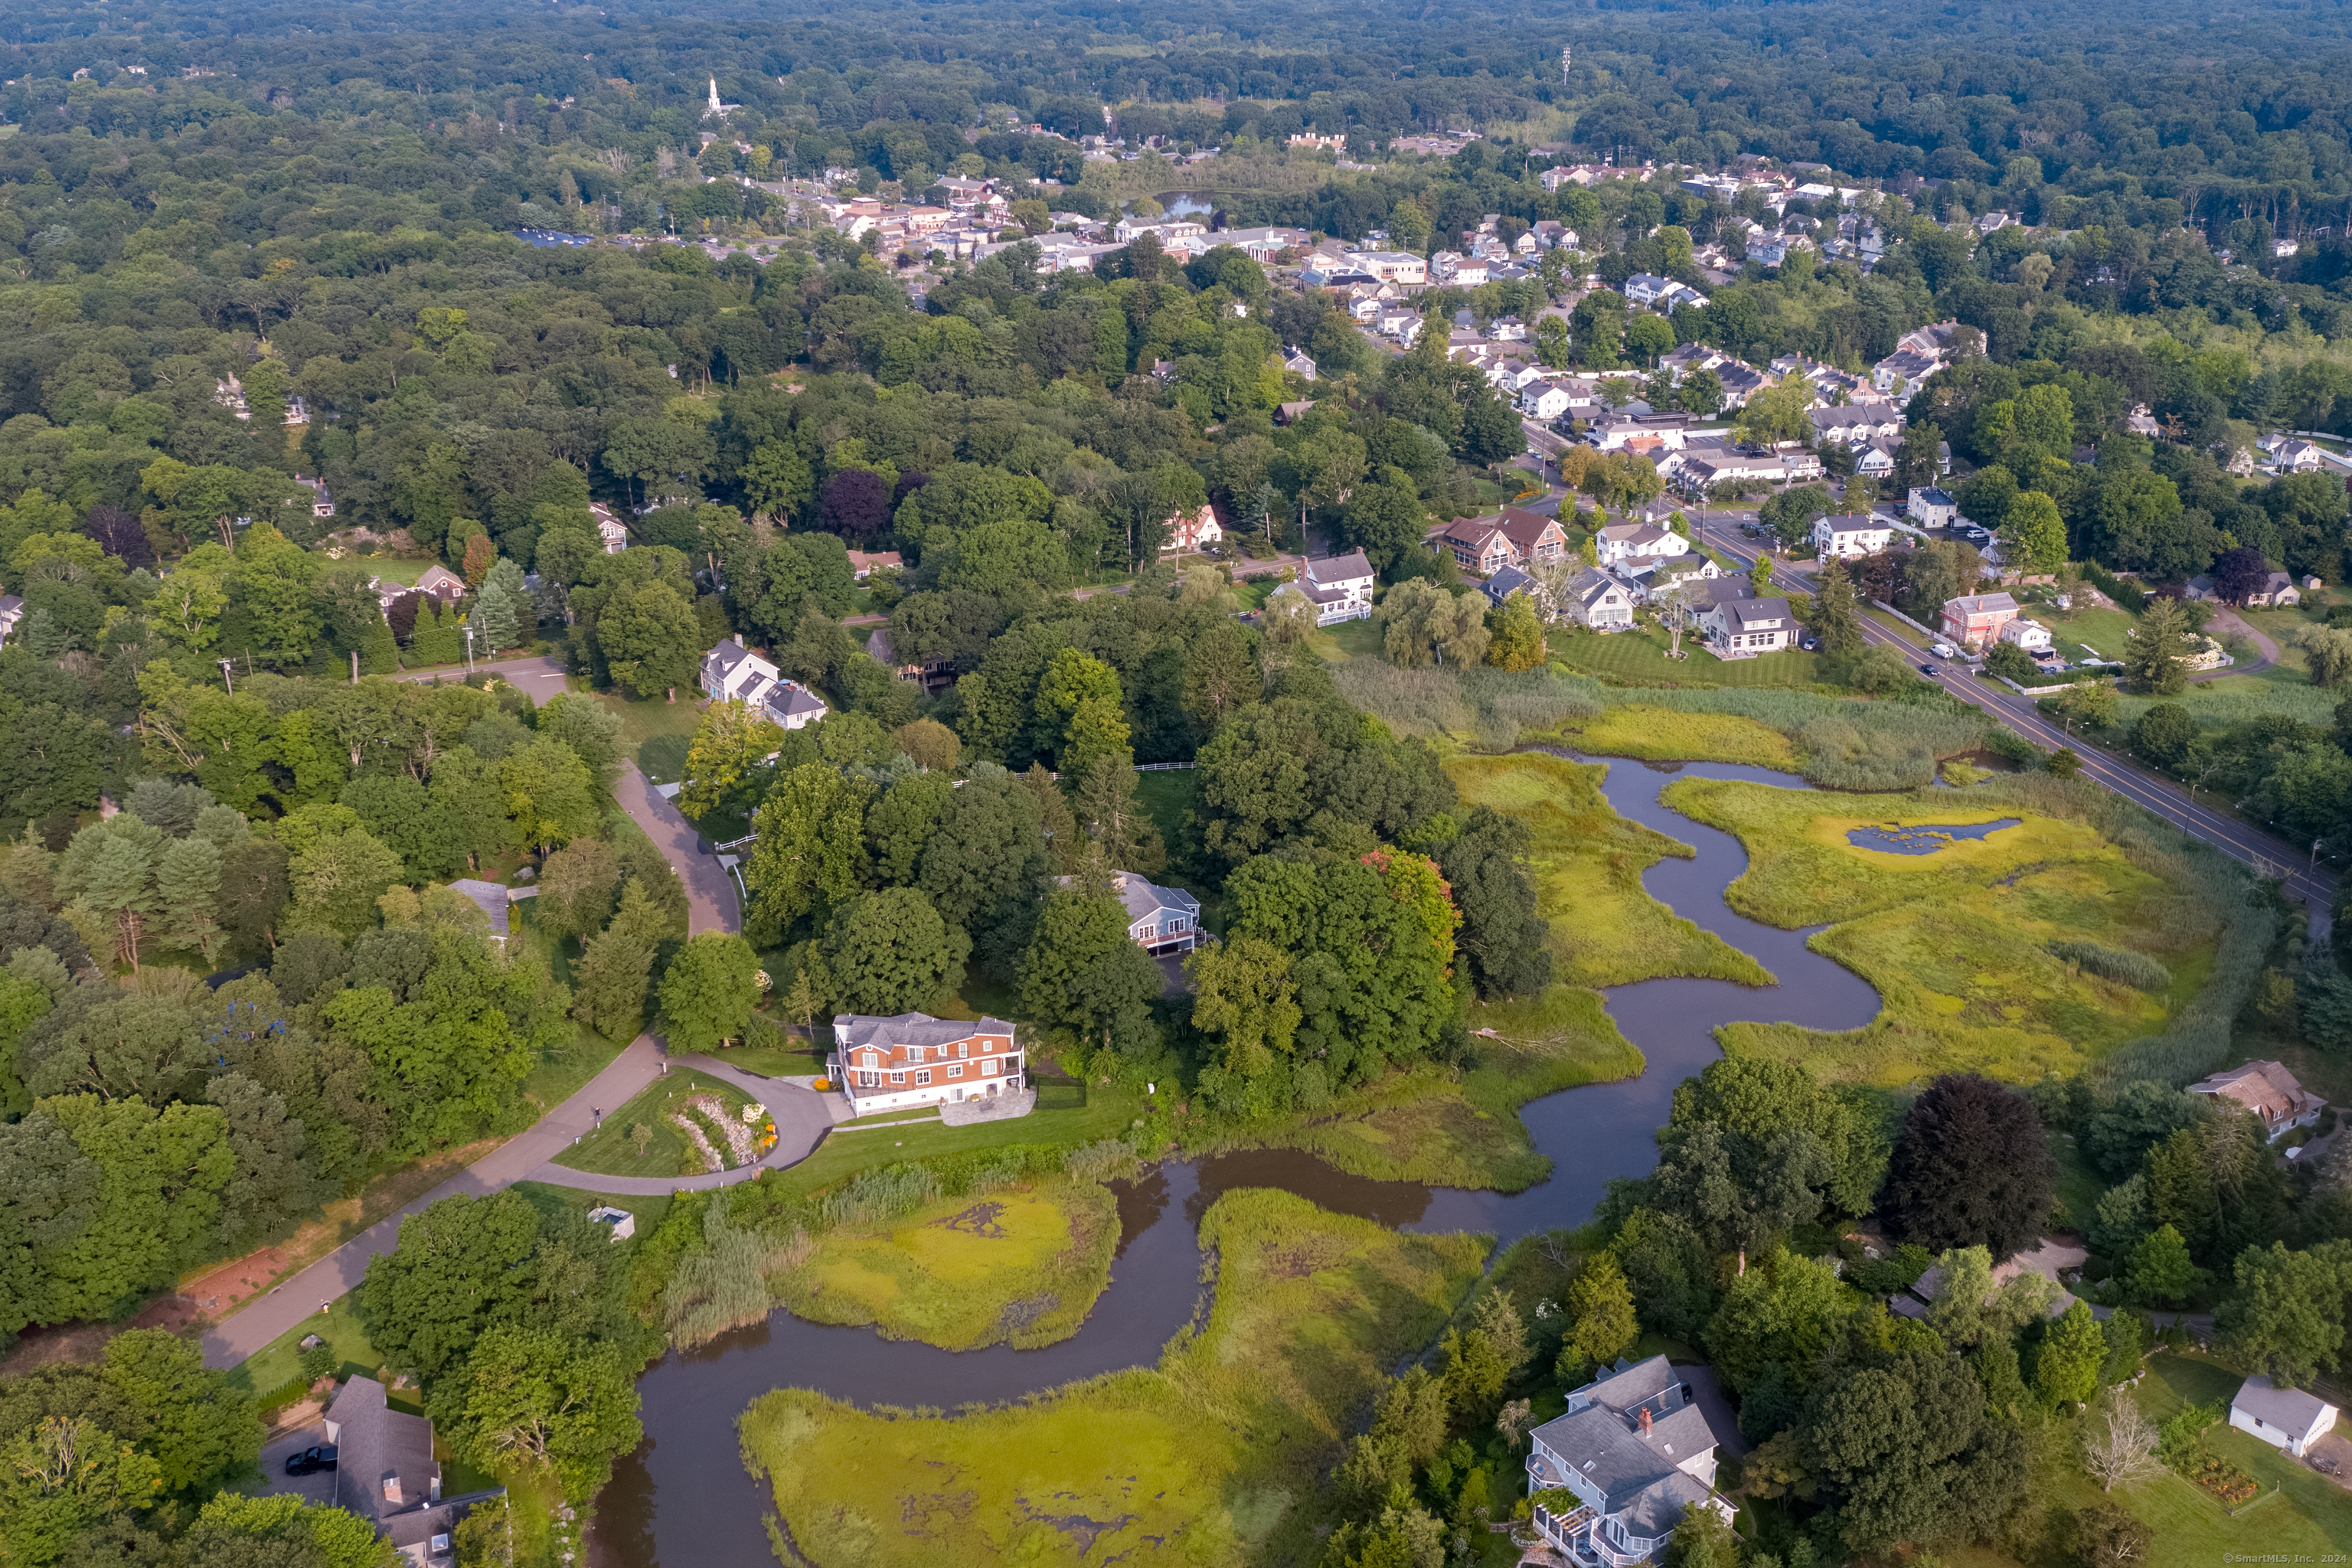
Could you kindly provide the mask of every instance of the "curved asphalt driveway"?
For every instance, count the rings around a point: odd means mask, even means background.
[[[554,1157],[594,1128],[597,1110],[616,1110],[660,1077],[667,1049],[657,1035],[642,1034],[587,1084],[550,1110],[531,1128],[208,1329],[201,1343],[207,1366],[230,1367],[259,1351],[361,1283],[370,1259],[394,1247],[402,1220],[448,1196],[489,1194],[524,1180],[614,1195],[655,1195],[721,1187],[797,1163],[814,1150],[833,1123],[822,1097],[796,1085],[749,1074],[707,1056],[684,1058],[696,1069],[730,1082],[767,1105],[778,1126],[778,1146],[759,1164],[696,1177],[641,1178],[593,1175],[553,1164]],[[625,763],[614,795],[676,868],[688,891],[690,933],[740,931],[740,911],[732,879],[701,847],[698,833],[633,765]],[[479,665],[543,701],[565,689],[562,667],[553,659],[526,658]],[[421,681],[449,671],[400,677]]]

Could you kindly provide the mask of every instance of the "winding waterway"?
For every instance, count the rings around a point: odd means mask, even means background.
[[[646,1440],[619,1466],[601,1501],[590,1556],[594,1568],[764,1564],[774,1561],[763,1521],[772,1495],[744,1471],[734,1421],[751,1398],[773,1386],[804,1386],[863,1405],[934,1405],[1000,1401],[1126,1367],[1156,1363],[1163,1344],[1193,1316],[1199,1297],[1196,1223],[1223,1192],[1242,1187],[1282,1187],[1327,1207],[1410,1230],[1491,1232],[1502,1238],[1585,1223],[1612,1177],[1644,1175],[1655,1163],[1654,1131],[1666,1120],[1675,1086],[1718,1056],[1711,1031],[1728,1021],[1789,1022],[1827,1031],[1860,1027],[1877,1014],[1878,995],[1865,981],[1804,946],[1811,931],[1779,931],[1735,914],[1721,897],[1747,863],[1736,837],[1693,822],[1659,802],[1659,791],[1677,774],[1788,785],[1787,776],[1751,767],[1707,763],[1664,766],[1612,761],[1602,791],[1619,814],[1695,847],[1695,859],[1665,858],[1644,875],[1652,895],[1763,964],[1780,984],[1759,989],[1711,979],[1658,979],[1608,990],[1608,1011],[1647,1061],[1639,1079],[1563,1090],[1522,1108],[1535,1147],[1555,1163],[1549,1180],[1516,1195],[1371,1180],[1345,1173],[1300,1151],[1261,1151],[1159,1165],[1118,1188],[1122,1234],[1109,1285],[1076,1336],[1041,1350],[951,1352],[859,1329],[812,1324],[782,1311],[692,1352],[670,1352],[639,1381]]]

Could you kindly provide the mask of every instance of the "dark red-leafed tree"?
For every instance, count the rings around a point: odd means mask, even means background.
[[[415,624],[425,595],[412,591],[395,597],[385,610],[385,617],[398,643],[404,647],[412,644]]]
[[[2263,588],[2273,567],[2258,546],[2242,545],[2222,553],[2214,563],[2210,570],[2210,580],[2217,596],[2230,604],[2243,604],[2250,595]]]
[[[1895,1237],[1939,1252],[1953,1247],[1985,1246],[1997,1263],[2037,1244],[2048,1221],[2057,1174],[2036,1109],[2021,1094],[1978,1075],[1947,1074],[1937,1078],[1909,1110],[1893,1152],[1877,1208]]]
[[[910,468],[901,472],[892,491],[890,505],[894,516],[898,507],[909,494],[931,482],[929,476],[922,470]]]
[[[879,475],[865,469],[843,469],[829,477],[823,487],[814,519],[816,528],[855,542],[869,539],[887,526],[891,516],[890,489]]]
[[[108,553],[132,568],[152,565],[156,558],[142,525],[135,516],[119,508],[102,504],[93,508],[84,520],[84,531]]]

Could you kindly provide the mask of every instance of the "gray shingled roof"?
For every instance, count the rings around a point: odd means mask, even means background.
[[[1197,919],[1201,907],[1198,900],[1181,889],[1160,887],[1134,873],[1116,872],[1116,890],[1132,921],[1145,918],[1164,908],[1184,912]]]
[[[986,1016],[974,1022],[946,1020],[913,1012],[887,1016],[839,1014],[834,1020],[837,1047],[844,1050],[861,1046],[919,1045],[929,1047],[965,1040],[978,1034],[1013,1035],[1013,1025]]]
[[[2268,1375],[2257,1373],[2248,1377],[2232,1401],[2233,1409],[2301,1438],[2329,1405],[2314,1394],[2300,1390],[2278,1387]]]

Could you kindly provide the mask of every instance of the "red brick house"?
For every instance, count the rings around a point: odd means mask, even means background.
[[[2001,628],[2019,616],[2021,610],[2010,594],[2003,592],[1958,597],[1945,602],[1940,623],[1945,638],[1960,647],[1979,648],[1990,647],[1999,637]]]

